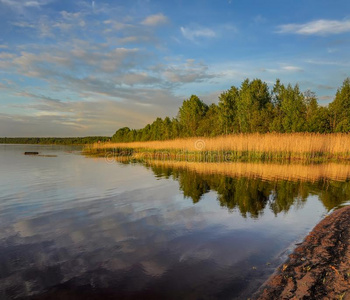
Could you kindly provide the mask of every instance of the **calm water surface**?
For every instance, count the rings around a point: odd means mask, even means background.
[[[229,177],[216,174],[200,174],[182,169],[136,164],[107,163],[104,159],[94,159],[81,156],[77,148],[50,146],[12,145],[0,145],[0,299],[217,299],[244,299],[249,297],[286,257],[296,242],[300,241],[329,210],[350,199],[350,188],[348,182],[293,182]],[[58,155],[53,157],[23,155],[23,151],[38,151],[44,155]]]

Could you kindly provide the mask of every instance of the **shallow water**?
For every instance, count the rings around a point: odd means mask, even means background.
[[[297,181],[254,179],[242,176],[231,177],[227,175],[204,173],[172,166],[108,163],[103,159],[95,159],[82,157],[77,148],[56,146],[0,145],[0,299],[27,298],[34,295],[34,299],[97,299],[101,298],[122,299],[247,299],[285,258],[292,249],[327,212],[350,199],[350,186],[343,177],[341,181]],[[39,151],[41,155],[58,155],[54,157],[22,155],[26,151]]]

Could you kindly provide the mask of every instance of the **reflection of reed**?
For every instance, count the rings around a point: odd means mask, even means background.
[[[152,165],[191,170],[203,174],[220,174],[235,177],[239,177],[260,178],[264,180],[273,180],[306,181],[315,182],[321,180],[327,180],[344,181],[350,177],[350,165],[332,163],[307,165],[297,164],[246,163],[203,163],[174,161],[160,161],[152,160],[148,162],[151,166]]]

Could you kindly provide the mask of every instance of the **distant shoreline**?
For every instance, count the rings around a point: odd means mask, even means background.
[[[0,137],[0,144],[20,144],[43,145],[83,145],[101,142],[108,142],[110,139],[110,137],[104,136],[88,136],[86,137]]]

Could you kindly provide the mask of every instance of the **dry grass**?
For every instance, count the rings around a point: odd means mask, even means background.
[[[166,150],[170,151],[209,152],[230,151],[233,153],[244,153],[257,154],[256,157],[261,157],[262,154],[270,156],[272,161],[274,155],[279,154],[285,158],[308,159],[316,157],[322,157],[336,159],[350,159],[350,134],[322,134],[300,133],[285,134],[273,133],[268,134],[245,134],[222,136],[211,138],[193,137],[195,138],[169,140],[165,141],[134,142],[128,143],[104,143],[91,145],[86,151],[91,153],[105,150],[116,149],[133,149],[137,152]]]
[[[304,181],[313,182],[321,180],[328,180],[343,181],[350,177],[350,165],[338,164],[334,163],[313,165],[289,164],[253,163],[202,163],[190,162],[168,161],[159,161],[153,160],[148,162],[151,165],[191,170],[201,174],[218,174],[233,177],[237,177],[259,178],[271,181],[277,180],[300,181]]]

